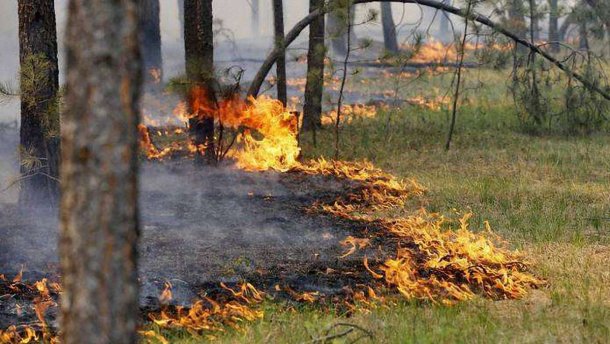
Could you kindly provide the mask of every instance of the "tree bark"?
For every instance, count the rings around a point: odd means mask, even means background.
[[[337,56],[346,56],[347,41],[345,26],[344,22],[340,19],[336,12],[332,11],[327,14],[326,25],[327,36],[329,37],[330,43],[332,49],[332,53]]]
[[[320,15],[311,22],[309,34],[309,41],[307,61],[307,75],[304,99],[303,130],[314,130],[321,127],[322,100],[324,81],[324,59],[326,54],[326,50],[324,42],[325,28],[324,16]],[[321,9],[324,5],[324,0],[310,0],[309,7],[310,14]]]
[[[559,42],[558,17],[559,15],[558,0],[549,0],[549,5],[550,9],[549,14],[549,34],[550,48],[552,52],[557,53],[560,47]]]
[[[186,74],[191,86],[187,102],[190,106],[194,103],[192,97],[203,96],[200,94],[196,95],[192,92],[198,89],[203,90],[203,95],[208,109],[215,105],[214,82],[214,60],[212,0],[185,0],[184,11],[185,16],[184,27]],[[190,108],[190,112],[193,116],[189,121],[189,132],[191,139],[196,146],[204,148],[204,155],[198,153],[194,161],[198,164],[206,163],[210,164],[215,162],[216,156],[214,141],[214,115],[201,108],[196,109]]]
[[[70,0],[66,39],[67,86],[62,143],[60,235],[60,258],[62,271],[61,342],[65,344],[98,343],[116,344],[137,342],[138,302],[137,257],[138,220],[137,201],[137,141],[138,107],[141,79],[141,69],[138,34],[137,0],[104,1]]]
[[[252,32],[254,37],[258,37],[260,34],[260,4],[259,0],[251,0],[251,24]]]
[[[384,42],[385,50],[392,53],[398,53],[399,49],[396,34],[396,29],[393,17],[391,3],[383,2],[381,5],[381,17],[383,30]]]
[[[530,36],[532,37],[532,41],[534,42],[538,41],[540,37],[539,16],[540,15],[538,9],[537,3],[535,0],[531,0],[529,1],[530,9]],[[533,35],[531,34],[533,29]]]
[[[579,23],[579,50],[584,51],[588,51],[589,49],[588,34],[587,23],[583,21]]]
[[[327,12],[326,28],[326,32],[328,39],[329,39],[333,54],[339,57],[343,57],[347,54],[348,44],[348,25],[354,26],[355,18],[355,6],[352,2],[352,0],[331,0],[329,3],[329,8],[332,9]],[[357,39],[354,29],[349,30],[350,40],[355,43]]]
[[[537,54],[545,58],[545,59],[571,77],[577,80],[585,87],[591,91],[600,95],[605,99],[610,100],[610,94],[600,86],[574,71],[557,59],[534,44],[525,39],[521,38],[514,33],[503,26],[493,21],[489,18],[475,12],[467,13],[461,9],[436,0],[354,0],[353,4],[363,4],[377,2],[381,2],[414,3],[423,6],[435,8],[476,22],[490,28],[490,29],[511,39],[517,44],[525,47],[533,53]],[[276,60],[279,53],[277,49],[273,49],[268,55],[259,69],[249,87],[247,94],[251,96],[257,96],[261,86]],[[326,14],[327,8],[321,8],[310,13],[296,24],[286,35],[285,41],[287,47],[296,40],[300,33],[314,21]]]
[[[154,85],[159,85],[162,79],[163,74],[161,40],[160,23],[160,4],[159,0],[138,0],[139,4],[141,33],[140,34],[140,42],[142,55],[143,69],[145,73],[144,81],[147,88],[154,89]]]
[[[58,68],[56,22],[53,0],[18,0],[19,31],[19,50],[21,74],[20,79],[21,106],[20,147],[20,171],[23,177],[19,199],[22,206],[32,205],[37,201],[44,203],[56,203],[59,187],[57,181],[59,173],[59,136],[60,126],[58,102],[59,76]]]
[[[180,31],[181,39],[184,39],[184,0],[177,0],[178,13],[178,17],[180,25]]]
[[[440,40],[447,43],[453,41],[453,37],[451,36],[450,29],[450,21],[448,13],[444,12],[445,11],[440,11],[439,30]],[[450,0],[444,0],[443,3],[450,4],[453,2]]]
[[[287,103],[286,58],[284,43],[284,23],[283,4],[283,0],[273,0],[274,27],[275,37],[275,44],[282,52],[279,56],[276,63],[277,85],[277,97],[285,106]]]

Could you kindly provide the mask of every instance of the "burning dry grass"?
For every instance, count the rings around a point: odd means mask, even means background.
[[[242,324],[262,318],[264,314],[262,310],[252,308],[264,300],[264,294],[248,283],[243,283],[236,289],[232,289],[221,283],[221,287],[228,292],[228,298],[223,300],[214,300],[208,297],[198,301],[188,308],[172,306],[164,306],[161,311],[149,314],[150,320],[160,328],[171,329],[183,329],[195,336],[205,334],[209,338],[214,338],[213,333],[222,332],[228,327],[239,330]],[[169,283],[160,298],[163,303],[171,300],[171,286]],[[153,331],[141,333],[146,336],[150,336],[165,341],[162,336]]]
[[[9,306],[14,303],[14,306],[17,313],[33,312],[37,319],[31,323],[10,326],[5,330],[0,329],[0,343],[33,343],[41,341],[47,343],[53,344],[58,342],[57,338],[52,332],[45,317],[48,309],[57,307],[56,299],[61,291],[60,285],[54,282],[50,282],[45,278],[32,284],[22,283],[22,272],[9,281],[4,275],[0,274],[0,301]],[[20,302],[29,299],[32,309],[22,309]]]
[[[467,225],[471,214],[466,214],[460,219],[458,228],[443,228],[444,218],[437,214],[429,213],[423,208],[415,215],[391,219],[375,217],[376,212],[402,207],[409,198],[423,193],[424,189],[414,181],[401,181],[367,163],[357,164],[319,160],[303,169],[308,173],[328,174],[360,183],[356,191],[340,197],[332,203],[317,203],[312,209],[335,216],[359,222],[365,227],[377,226],[385,230],[377,236],[391,235],[397,243],[396,255],[379,266],[370,268],[366,258],[362,265],[377,279],[384,280],[385,284],[395,289],[408,299],[421,299],[450,304],[459,301],[472,299],[476,294],[493,299],[516,299],[525,296],[530,288],[542,285],[543,281],[528,273],[528,266],[520,252],[509,250],[492,231],[486,222],[486,233],[472,233]],[[345,242],[353,246],[347,253],[352,253],[369,238],[347,238]]]
[[[421,300],[449,305],[479,296],[491,299],[518,299],[526,295],[529,290],[545,283],[528,272],[528,264],[519,252],[509,250],[487,225],[485,233],[474,233],[469,228],[469,214],[462,216],[457,227],[449,225],[443,216],[421,209],[408,216],[391,217],[387,215],[393,211],[401,212],[409,200],[424,194],[425,189],[413,180],[400,180],[367,162],[355,163],[320,159],[302,163],[297,160],[300,151],[296,137],[296,117],[284,109],[279,102],[268,98],[258,98],[246,102],[234,99],[219,103],[212,109],[203,104],[191,104],[195,108],[203,108],[199,113],[214,113],[216,119],[239,133],[236,149],[229,154],[240,168],[252,171],[272,170],[333,178],[351,185],[350,191],[330,201],[319,200],[304,211],[327,215],[339,220],[350,220],[361,229],[361,236],[348,236],[343,242],[347,249],[340,259],[348,259],[359,251],[375,246],[391,245],[379,248],[390,252],[391,256],[383,261],[369,261],[365,255],[356,271],[347,271],[355,280],[367,283],[353,286],[355,290],[341,304],[351,306],[383,301],[398,296],[411,300]],[[227,327],[240,329],[243,323],[262,318],[263,312],[256,306],[264,300],[264,294],[250,284],[244,283],[237,290],[223,286],[226,295],[218,298],[206,297],[189,307],[164,306],[161,311],[149,314],[149,319],[162,329],[182,329],[197,335],[221,332]],[[22,285],[29,292],[35,292],[39,299],[34,303],[39,322],[34,326],[12,327],[0,334],[3,343],[27,343],[44,338],[56,340],[48,335],[44,314],[48,308],[56,306],[47,287],[47,280],[31,285]],[[160,159],[170,156],[182,143],[174,143],[169,153],[164,153],[168,148],[158,149],[153,143],[149,131],[141,126],[142,148],[149,159]],[[287,293],[296,302],[315,302],[325,300],[319,291],[295,291],[288,287],[277,286],[275,291]],[[161,301],[169,301],[171,289],[167,288],[161,296]],[[144,331],[143,335],[165,340],[156,333]],[[200,149],[186,146],[184,150],[193,154]],[[14,289],[11,293],[24,292]]]

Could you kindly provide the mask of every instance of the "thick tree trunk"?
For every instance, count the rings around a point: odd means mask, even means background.
[[[385,50],[392,53],[396,53],[399,51],[397,39],[396,34],[396,29],[393,17],[391,3],[383,2],[381,5],[381,17],[383,30],[384,42]]]
[[[279,47],[282,51],[276,63],[277,83],[277,97],[285,106],[287,102],[286,67],[286,61],[284,43],[284,23],[283,4],[283,0],[273,0],[274,27],[275,41],[276,47]]]
[[[558,17],[559,13],[558,6],[558,0],[549,0],[549,5],[550,9],[549,14],[549,34],[550,48],[552,52],[558,52],[560,47],[559,42]]]
[[[20,61],[21,73],[20,81],[21,103],[20,149],[21,165],[20,171],[23,177],[20,192],[20,203],[24,206],[32,205],[37,201],[44,203],[56,202],[58,194],[59,145],[58,141],[60,126],[58,103],[58,68],[56,22],[53,0],[18,0]]]
[[[62,145],[60,257],[62,270],[61,339],[62,344],[101,343],[116,344],[137,342],[138,302],[137,257],[136,247],[138,235],[137,188],[137,132],[141,71],[138,34],[137,0],[105,1],[70,0],[66,40],[67,79],[66,108],[62,133]]]
[[[186,73],[191,86],[188,102],[191,106],[194,100],[190,97],[201,97],[203,94],[195,94],[194,90],[202,90],[208,108],[215,106],[214,81],[214,69],[213,23],[212,0],[185,0],[185,19],[184,28]],[[204,156],[197,154],[195,161],[199,164],[206,162],[210,164],[216,161],[216,155],[214,141],[214,115],[200,108],[196,109],[190,107],[190,112],[193,116],[189,121],[189,133],[194,144],[205,149]]]
[[[412,3],[445,11],[445,12],[471,20],[483,25],[504,36],[511,39],[517,44],[523,46],[531,52],[539,55],[571,77],[577,80],[585,87],[591,91],[600,95],[605,99],[610,100],[610,93],[600,87],[583,76],[573,70],[536,45],[518,36],[501,25],[496,23],[489,18],[475,12],[469,13],[461,9],[437,0],[353,0],[353,4],[363,4],[377,2],[383,2]],[[278,49],[273,49],[268,55],[253,79],[247,93],[250,96],[257,96],[260,90],[262,83],[274,64],[279,54]],[[327,8],[321,8],[310,13],[294,25],[292,29],[287,32],[285,41],[287,47],[296,40],[301,32],[321,16],[327,13]]]
[[[155,85],[159,85],[162,79],[163,74],[160,25],[160,4],[159,0],[138,0],[139,4],[141,33],[140,34],[140,39],[143,67],[145,74],[145,83],[147,88]]]
[[[324,82],[324,59],[326,54],[326,50],[324,42],[325,29],[324,16],[320,15],[310,23],[308,54],[307,59],[307,76],[304,100],[303,129],[308,130],[315,129],[321,126],[322,99]],[[310,13],[316,11],[324,6],[324,0],[310,0],[310,4],[309,9]]]

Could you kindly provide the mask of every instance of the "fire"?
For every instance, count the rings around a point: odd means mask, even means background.
[[[0,329],[0,343],[36,343],[41,341],[47,343],[54,344],[58,343],[58,337],[50,331],[45,318],[48,309],[57,306],[52,294],[57,295],[61,290],[56,282],[50,282],[45,278],[32,284],[27,284],[22,282],[23,276],[23,269],[9,282],[4,275],[0,275],[0,281],[6,284],[9,283],[7,287],[16,294],[22,293],[23,294],[33,295],[33,305],[31,306],[39,321],[22,325],[14,325],[9,327],[5,330]]]
[[[475,233],[469,230],[469,213],[462,217],[457,228],[445,229],[445,217],[427,211],[423,208],[415,215],[393,218],[378,218],[374,215],[381,211],[402,208],[407,200],[414,196],[423,194],[425,190],[414,181],[401,181],[367,163],[356,164],[337,162],[318,161],[303,169],[307,173],[318,173],[361,182],[354,192],[342,196],[331,203],[315,203],[311,210],[359,222],[365,227],[379,226],[385,235],[392,235],[397,242],[396,256],[371,269],[366,256],[363,262],[364,268],[376,279],[383,279],[386,285],[394,288],[407,299],[423,299],[446,304],[471,299],[477,294],[493,299],[516,299],[525,296],[530,288],[542,285],[543,281],[528,273],[528,266],[522,254],[517,251],[512,251],[499,243],[486,222],[487,233]],[[368,242],[348,236],[342,243],[352,246],[341,258],[367,246]]]
[[[232,289],[223,284],[220,286],[225,290],[229,292],[231,299],[226,302],[220,302],[207,297],[202,300],[196,301],[190,308],[166,306],[159,312],[149,314],[149,319],[161,328],[176,329],[183,329],[197,336],[203,333],[220,332],[227,326],[236,329],[241,329],[240,324],[247,321],[253,321],[262,318],[265,313],[261,310],[256,309],[252,306],[258,304],[264,300],[264,293],[260,292],[252,285],[248,283],[243,283],[236,289]],[[166,284],[166,288],[163,292],[159,299],[171,297],[170,284]],[[143,335],[164,341],[163,337],[153,332],[152,333],[144,332]]]
[[[279,171],[286,171],[296,164],[300,151],[297,139],[297,117],[287,109],[278,101],[266,96],[256,98],[249,98],[247,102],[235,96],[214,103],[209,100],[204,89],[195,87],[191,92],[190,97],[191,104],[180,103],[174,111],[174,115],[182,119],[187,118],[200,118],[213,117],[218,127],[225,129],[229,128],[235,131],[235,139],[227,144],[226,151],[219,154],[233,159],[238,167],[246,170],[257,171],[272,169]],[[146,125],[142,124],[138,126],[140,133],[140,148],[150,160],[161,160],[176,154],[189,155],[204,151],[206,147],[196,147],[186,138],[184,143],[173,142],[168,146],[158,149],[151,139],[150,129]],[[175,130],[172,134],[180,137],[184,130],[179,132]],[[222,133],[217,133],[217,140],[222,140]],[[190,107],[192,113],[187,112]]]
[[[377,113],[377,106],[373,105],[353,104],[355,105],[343,105],[341,109],[341,123],[351,123],[354,119],[359,118],[372,118],[376,117]],[[321,119],[322,125],[335,125],[337,117],[337,113],[336,108],[332,110],[323,114]]]

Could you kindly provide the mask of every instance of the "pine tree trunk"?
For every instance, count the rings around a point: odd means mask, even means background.
[[[20,134],[21,166],[20,171],[23,177],[20,192],[20,203],[25,207],[37,201],[44,203],[55,202],[58,196],[59,145],[58,141],[60,126],[58,103],[59,75],[58,68],[56,22],[53,0],[18,0],[20,62],[21,72],[20,82],[21,100],[21,121]]]
[[[392,53],[397,53],[399,52],[396,34],[396,29],[393,17],[391,3],[387,2],[383,2],[381,5],[381,17],[383,30],[384,42],[385,50]]]
[[[558,0],[550,0],[549,3],[550,7],[549,18],[549,38],[551,51],[555,53],[559,51],[559,42],[558,19]]]
[[[178,19],[180,24],[180,34],[181,39],[184,39],[184,0],[177,0],[178,15]]]
[[[347,25],[340,14],[337,12],[341,10],[335,10],[337,11],[332,11],[327,14],[326,28],[333,54],[340,57],[347,55]]]
[[[588,34],[587,23],[585,22],[580,22],[579,25],[579,50],[584,51],[588,51],[589,49]]]
[[[510,0],[508,5],[509,17],[510,22],[508,27],[520,38],[526,38],[527,28],[524,15],[525,11],[523,3],[523,0]]]
[[[277,94],[278,98],[285,106],[287,102],[286,67],[286,57],[284,45],[284,27],[283,0],[273,0],[274,27],[275,37],[275,42],[276,46],[281,47],[282,51],[276,63],[277,85]]]
[[[523,0],[509,0],[508,6],[509,24],[509,30],[516,34],[519,38],[526,39],[527,31],[527,26],[525,20],[525,10]],[[520,45],[516,45],[516,53],[514,56],[514,65],[519,66],[523,64],[525,56],[527,53],[527,49]]]
[[[538,9],[537,7],[537,3],[535,0],[531,0],[530,3],[530,7],[532,7],[530,10],[530,27],[533,31],[532,40],[532,42],[536,42],[539,40],[540,36],[539,15]]]
[[[140,20],[141,29],[140,40],[145,84],[147,88],[154,89],[154,85],[159,85],[162,79],[163,74],[161,40],[160,23],[160,4],[159,0],[138,0],[139,4]]]
[[[452,41],[453,41],[453,37],[451,36],[450,29],[450,23],[449,14],[443,11],[440,11],[439,14],[440,17],[439,22],[439,32],[440,40],[443,42],[448,43]],[[453,2],[450,0],[444,0],[443,3],[450,4]]]
[[[326,54],[326,50],[324,42],[325,28],[324,16],[320,16],[310,24],[307,63],[307,75],[304,104],[303,127],[304,130],[314,130],[321,126],[322,99],[324,80],[324,59]],[[324,6],[324,0],[310,0],[309,11],[312,12]]]
[[[214,69],[213,23],[212,0],[185,0],[184,11],[185,17],[184,28],[186,71],[187,77],[192,86],[192,90],[199,88],[204,90],[209,107],[213,107],[215,102],[214,87]],[[191,139],[196,146],[205,148],[205,155],[197,154],[195,161],[199,164],[205,162],[210,164],[216,161],[216,155],[214,141],[214,114],[206,113],[198,109],[191,108],[189,112],[195,116],[189,120],[189,132]],[[192,99],[187,102],[192,105]]]
[[[117,344],[137,342],[138,302],[137,260],[136,246],[138,235],[137,186],[137,141],[138,107],[141,79],[141,69],[138,34],[137,0],[105,1],[70,0],[66,39],[67,91],[65,98],[66,109],[63,120],[62,138],[60,256],[62,272],[61,329],[61,343],[66,344],[97,343]]]
[[[259,0],[251,0],[251,23],[252,33],[254,37],[258,37],[260,34],[260,5]]]

